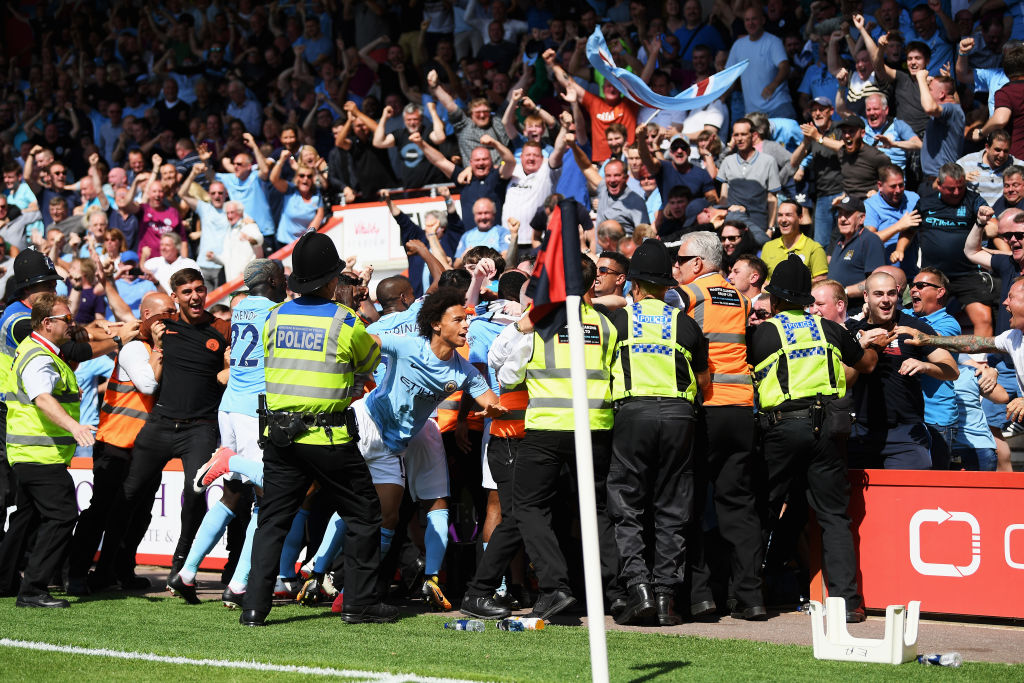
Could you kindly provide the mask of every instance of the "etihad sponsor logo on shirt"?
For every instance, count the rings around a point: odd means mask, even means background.
[[[326,331],[322,329],[297,326],[283,325],[277,327],[275,343],[277,348],[284,349],[312,351],[323,351]]]

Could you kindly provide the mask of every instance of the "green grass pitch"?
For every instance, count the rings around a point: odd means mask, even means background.
[[[432,615],[406,616],[396,624],[347,626],[327,609],[311,609],[295,606],[274,607],[269,627],[248,630],[237,623],[238,612],[224,609],[218,601],[190,607],[178,599],[155,596],[101,596],[78,601],[68,610],[16,609],[13,598],[0,600],[0,637],[38,642],[201,659],[237,660],[348,670],[420,674],[424,676],[497,681],[564,681],[589,679],[588,636],[585,628],[554,625],[540,632],[507,633],[497,630],[491,622],[483,634],[443,630],[444,617]],[[609,668],[612,681],[712,680],[717,681],[829,681],[857,678],[874,681],[945,680],[1024,681],[1024,666],[968,663],[958,670],[908,664],[899,667],[815,661],[809,647],[614,631],[608,633]],[[0,675],[4,681],[220,680],[308,680],[314,676],[126,660],[105,657],[0,647]],[[771,621],[763,626],[770,633]]]

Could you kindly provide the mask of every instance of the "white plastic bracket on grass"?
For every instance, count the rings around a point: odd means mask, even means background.
[[[917,644],[921,601],[910,601],[907,606],[891,605],[887,606],[884,636],[881,640],[853,637],[848,632],[846,624],[846,606],[843,597],[828,597],[824,606],[819,602],[811,600],[810,607],[814,658],[821,659],[899,664],[913,660],[918,656]],[[827,635],[824,629],[827,620]]]

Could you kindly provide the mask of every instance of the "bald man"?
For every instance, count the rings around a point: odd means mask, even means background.
[[[881,328],[890,335],[887,348],[881,353],[874,371],[858,380],[853,391],[856,416],[848,446],[850,467],[900,469],[929,469],[932,465],[929,434],[924,421],[924,404],[920,376],[927,376],[939,380],[955,380],[959,375],[956,362],[948,351],[931,346],[915,346],[906,343],[908,335],[896,335],[896,326],[903,326],[921,331],[927,335],[935,335],[934,330],[924,321],[902,312],[897,280],[889,273],[872,273],[865,281],[865,300],[867,311],[864,320],[850,320],[847,327],[857,338],[874,328]]]
[[[163,322],[157,321],[149,327],[148,333],[127,343],[120,350],[104,396],[93,454],[93,470],[94,476],[90,506],[81,512],[71,545],[67,589],[70,595],[84,595],[117,582],[124,589],[148,588],[149,580],[134,575],[134,553],[148,528],[151,517],[149,507],[141,506],[139,515],[129,523],[125,541],[120,552],[117,544],[105,544],[95,574],[87,575],[101,537],[107,529],[128,468],[135,439],[155,399],[154,395],[159,385],[156,369],[160,367],[160,349],[164,326]],[[140,304],[140,313],[144,322],[155,316],[172,314],[176,308],[170,296],[159,292],[151,292],[144,296]]]

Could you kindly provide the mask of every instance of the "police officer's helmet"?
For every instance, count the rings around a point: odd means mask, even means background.
[[[63,279],[57,272],[53,263],[49,257],[42,253],[33,249],[27,249],[20,252],[15,259],[13,276],[14,287],[18,290],[37,284],[50,281],[58,281]]]
[[[776,297],[800,306],[806,306],[814,303],[814,298],[811,293],[812,287],[812,276],[810,271],[798,255],[791,253],[786,260],[778,264],[772,273],[770,283],[764,288],[768,293]]]
[[[631,259],[628,274],[628,279],[646,282],[658,285],[671,287],[678,284],[671,274],[672,259],[668,249],[661,240],[653,239],[647,239],[636,249]]]
[[[332,239],[326,235],[311,231],[301,235],[294,248],[292,255],[292,271],[288,281],[288,287],[295,293],[304,294],[316,291],[329,282],[343,270],[344,264]]]

